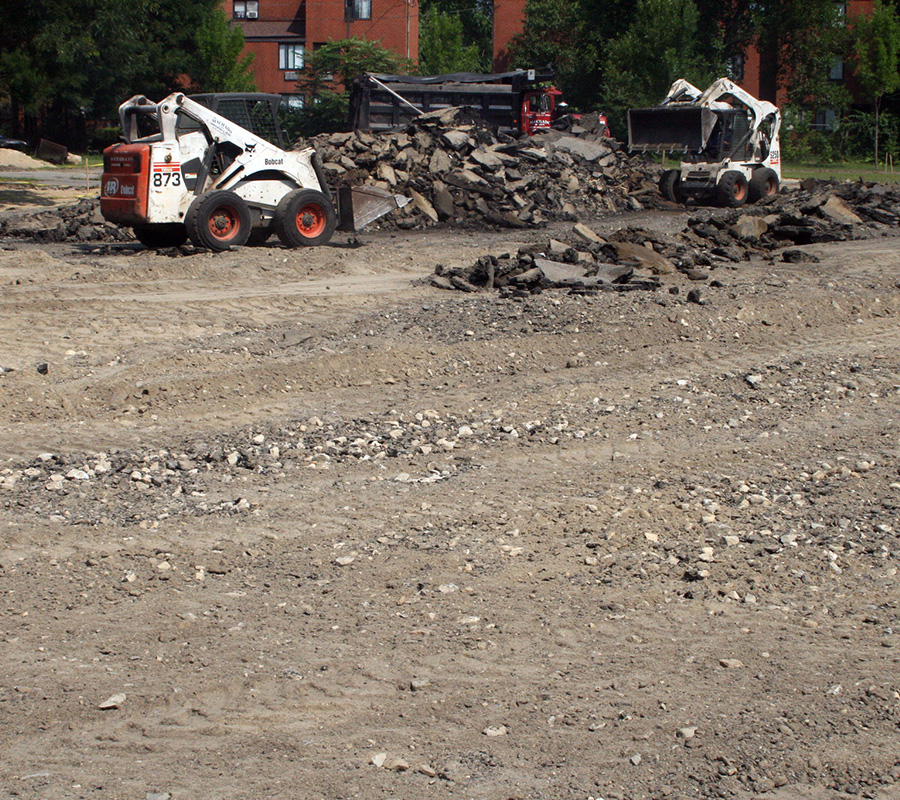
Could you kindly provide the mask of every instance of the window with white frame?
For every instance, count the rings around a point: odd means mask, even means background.
[[[259,4],[258,0],[234,0],[233,7],[233,15],[235,19],[257,19],[259,15]]]
[[[372,17],[372,0],[346,0],[346,21],[370,20]]]
[[[300,44],[286,43],[279,44],[279,69],[283,70],[296,71],[302,70],[304,66],[304,46]]]

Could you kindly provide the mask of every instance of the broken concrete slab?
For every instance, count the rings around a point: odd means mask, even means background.
[[[414,205],[434,222],[439,222],[439,217],[437,211],[431,203],[420,193],[414,189],[409,189]]]
[[[579,265],[564,263],[548,259],[539,258],[535,258],[534,261],[535,268],[539,269],[546,280],[553,284],[560,285],[573,285],[577,283],[583,283],[586,276],[586,272],[583,265]]]
[[[860,224],[864,221],[854,212],[846,201],[836,195],[832,195],[826,202],[819,207],[819,213],[831,220],[839,224],[844,224],[855,225]]]
[[[758,216],[744,215],[732,226],[732,231],[738,238],[747,240],[758,239],[769,230],[769,226],[763,217]]]
[[[573,231],[578,237],[591,244],[601,244],[606,241],[601,237],[592,229],[583,223],[579,222],[573,226]]]
[[[619,260],[627,263],[632,262],[650,270],[654,275],[663,275],[675,272],[675,266],[668,258],[643,245],[626,242],[614,242],[610,244],[615,250]]]

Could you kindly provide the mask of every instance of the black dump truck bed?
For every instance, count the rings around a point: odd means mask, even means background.
[[[421,113],[459,106],[474,107],[488,123],[503,130],[512,131],[517,129],[522,93],[535,85],[536,81],[546,79],[551,73],[536,75],[534,71],[519,70],[513,72],[497,74],[456,73],[432,76],[366,74],[355,81],[351,91],[350,110],[350,124],[354,129],[375,132],[389,130],[408,123]]]

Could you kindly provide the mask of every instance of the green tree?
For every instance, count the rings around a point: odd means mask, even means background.
[[[873,14],[866,16],[860,16],[853,20],[850,30],[851,55],[856,77],[867,96],[873,100],[875,114],[874,151],[876,167],[879,162],[880,115],[882,100],[885,95],[900,88],[900,22],[896,9],[884,5],[876,0]]]
[[[217,8],[203,23],[197,33],[197,56],[191,74],[193,84],[197,91],[206,92],[236,92],[255,91],[256,87],[251,67],[253,59],[253,54],[241,57],[245,42],[243,32],[239,26],[231,24],[229,19],[223,10]]]
[[[601,60],[596,40],[588,32],[588,20],[584,12],[585,0],[526,0],[524,32],[515,37],[510,46],[513,66],[519,68],[552,67],[556,75],[555,80],[569,102],[579,107],[586,107],[597,101],[599,86],[597,66]]]
[[[297,85],[299,91],[306,96],[306,104],[304,108],[290,114],[286,121],[289,136],[311,136],[319,133],[346,130],[348,121],[349,90],[356,78],[367,72],[394,74],[409,72],[412,68],[411,62],[376,42],[351,38],[340,40],[333,40],[315,50],[308,58]]]
[[[491,72],[493,51],[493,0],[420,0],[420,73],[425,74],[442,74],[421,65],[423,46],[427,49],[431,46],[424,38],[430,35],[429,28],[435,15],[446,15],[459,21],[461,28],[461,40],[463,48],[475,48],[478,55],[474,66],[459,71]]]
[[[746,13],[753,32],[753,40],[759,49],[765,68],[761,75],[761,98],[775,103],[778,89],[785,89],[792,105],[810,110],[825,107],[844,107],[847,99],[842,87],[829,81],[829,71],[842,51],[841,40],[843,33],[843,4],[828,0],[760,0],[748,5]]]
[[[198,35],[211,15],[219,12],[220,0],[129,0],[30,0],[5,17],[0,28],[0,90],[8,94],[16,119],[20,110],[26,115],[26,131],[30,136],[48,135],[71,146],[83,131],[85,119],[114,119],[118,104],[137,92],[157,99],[178,88],[197,63]]]
[[[380,42],[368,41],[356,38],[333,40],[318,48],[308,56],[298,87],[303,92],[315,95],[326,89],[339,91],[350,87],[355,79],[366,72],[385,73],[391,74],[409,72],[412,67],[409,61],[383,46]]]
[[[419,52],[419,71],[427,75],[442,74],[456,72],[478,72],[482,69],[481,54],[477,44],[465,45],[463,39],[463,23],[458,15],[433,11],[420,17]]]
[[[605,49],[606,99],[615,113],[631,107],[643,107],[658,104],[674,81],[682,77],[704,89],[724,69],[721,54],[712,62],[700,52],[698,41],[699,11],[692,0],[639,0],[631,23],[624,32],[610,41]]]

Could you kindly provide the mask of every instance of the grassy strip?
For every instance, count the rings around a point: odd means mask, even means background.
[[[868,182],[900,182],[900,164],[896,167],[893,173],[889,171],[885,172],[884,168],[876,169],[873,164],[864,162],[837,162],[830,164],[809,164],[788,162],[783,164],[782,171],[784,178],[799,179],[811,178],[842,181],[846,180],[855,181],[862,180]]]

